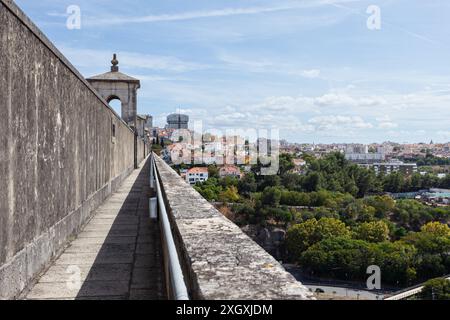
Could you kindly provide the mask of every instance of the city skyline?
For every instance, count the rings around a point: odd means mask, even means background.
[[[107,6],[102,1],[48,1],[33,2],[20,0],[16,1],[86,78],[107,71],[113,53],[118,53],[121,71],[141,79],[142,85],[138,93],[138,112],[154,115],[156,125],[163,126],[167,115],[177,111],[188,114],[192,120],[203,120],[206,128],[231,128],[280,129],[280,138],[299,143],[366,143],[392,141],[401,143],[428,142],[444,143],[450,141],[450,131],[447,120],[450,116],[450,67],[447,62],[450,47],[446,41],[450,24],[445,18],[445,10],[450,4],[443,1],[428,3],[417,1],[375,1],[381,12],[381,30],[367,29],[368,8],[374,1],[332,1],[264,1],[260,0],[242,1],[130,1],[125,7]],[[66,26],[67,6],[77,4],[81,10],[81,30],[69,30]]]

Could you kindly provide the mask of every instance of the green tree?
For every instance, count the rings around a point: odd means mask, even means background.
[[[288,229],[287,236],[287,247],[291,255],[297,259],[299,258],[302,253],[310,247],[313,243],[314,235],[316,231],[318,223],[316,219],[311,219],[299,224],[297,224]]]
[[[257,184],[256,182],[255,175],[251,172],[247,174],[238,182],[238,185],[239,193],[243,195],[249,196],[252,192],[256,192],[257,188]]]
[[[215,178],[219,179],[219,168],[215,165],[209,165],[208,168],[208,174],[209,178]]]
[[[244,203],[240,204],[235,204],[233,208],[233,211],[237,213],[238,215],[243,216],[245,221],[249,221],[251,219],[255,216],[255,210],[251,202],[249,201],[245,201]]]
[[[375,208],[375,216],[380,219],[386,218],[390,212],[391,214],[395,208],[395,200],[393,200],[390,196],[386,195],[381,195],[383,196],[376,196],[368,197],[364,199],[365,204]]]
[[[366,270],[368,265],[378,265],[383,271],[383,282],[399,285],[405,285],[414,280],[415,275],[415,271],[412,264],[415,253],[415,247],[399,242],[394,243],[384,242],[375,244],[361,240],[351,239],[347,237],[329,237],[313,245],[301,254],[299,261],[303,268],[313,274],[347,280],[357,280],[361,281],[367,279]]]
[[[446,274],[450,271],[448,261],[446,262],[441,255],[435,254],[430,254],[422,252],[418,254],[417,259],[416,266],[418,278],[424,280],[430,277],[437,277],[442,276]]]
[[[237,188],[239,183],[239,179],[233,176],[225,176],[225,177],[219,180],[220,185],[224,188],[230,187],[233,186]]]
[[[161,145],[157,144],[152,144],[152,151],[154,152],[158,155],[160,155],[163,148],[162,149]]]
[[[438,277],[450,273],[450,260],[449,256],[450,250],[450,236],[444,233],[448,231],[435,223],[432,224],[428,224],[421,229],[424,229],[420,232],[410,233],[401,240],[413,245],[417,248],[416,265],[417,272],[420,279],[426,279],[432,277]]]
[[[318,172],[313,172],[309,174],[304,178],[303,185],[304,189],[309,192],[316,191],[318,191],[320,187],[321,176],[320,175]]]
[[[416,270],[414,264],[417,251],[415,247],[400,241],[393,242],[393,243],[385,241],[379,243],[373,244],[372,253],[374,264],[380,266],[382,273],[383,282],[398,286],[402,285],[403,286],[412,284],[416,279]]]
[[[374,264],[372,249],[373,245],[361,240],[357,240],[346,237],[332,237],[323,240],[313,245],[303,252],[298,259],[301,266],[312,274],[319,276],[333,277],[338,279],[353,280],[361,280],[366,278],[366,270],[367,266]]]
[[[322,218],[318,221],[314,239],[316,242],[325,238],[334,237],[349,237],[351,234],[349,228],[345,224],[345,223],[337,219],[333,218]]]
[[[223,190],[222,186],[219,183],[218,179],[214,178],[211,178],[206,181],[201,183],[202,182],[198,182],[194,187],[203,197],[209,201],[214,201],[218,200],[219,196],[219,195]]]
[[[405,179],[403,174],[399,172],[396,172],[385,176],[383,183],[384,187],[384,191],[390,192],[397,193],[404,191],[404,183]]]
[[[446,237],[450,237],[450,229],[447,224],[445,224],[438,222],[430,222],[421,227],[421,232],[431,233],[432,234],[438,236]]]
[[[293,162],[292,155],[288,154],[281,154],[279,157],[279,175],[283,175],[293,169],[295,166]]]
[[[306,193],[302,193],[293,191],[283,191],[281,195],[280,203],[284,205],[297,206],[310,206],[311,202],[310,201],[310,195]]]
[[[448,211],[444,208],[432,208],[425,205],[415,200],[411,200],[398,200],[396,206],[394,210],[394,214],[393,218],[398,221],[400,225],[408,229],[416,231],[420,229],[423,225],[436,220],[448,221],[450,211]]]
[[[379,220],[379,221],[368,222],[362,223],[357,226],[354,231],[354,235],[356,239],[364,240],[370,242],[380,242],[388,240],[389,236],[389,229],[387,225],[384,221]]]
[[[281,195],[281,191],[279,188],[275,187],[268,187],[266,188],[265,188],[262,194],[261,200],[263,205],[271,206],[272,207],[276,207],[280,205]]]
[[[426,300],[450,300],[450,280],[445,279],[441,278],[435,278],[437,279],[432,279],[428,281],[424,284],[424,287],[419,295],[420,298]]]
[[[293,173],[286,173],[281,176],[281,183],[287,190],[296,191],[301,191],[302,189],[302,183],[303,179],[301,175]]]
[[[213,190],[208,188],[204,189],[200,188],[202,187],[194,186],[194,190],[195,188],[205,199],[209,201],[213,201],[217,199],[217,195]]]
[[[364,197],[367,194],[371,192],[377,192],[381,191],[382,187],[380,182],[378,178],[373,170],[366,170],[359,167],[355,174],[355,181],[358,191],[357,195],[360,197]]]
[[[269,208],[265,209],[265,213],[266,217],[268,217],[274,219],[279,222],[283,222],[287,224],[288,223],[292,221],[294,217],[294,214],[289,210],[284,207],[281,207],[277,208]]]
[[[225,202],[235,202],[239,201],[240,197],[238,191],[238,189],[234,186],[229,186],[231,187],[227,187],[224,191],[220,193],[219,198],[220,201]]]
[[[342,216],[347,223],[358,222],[369,222],[375,220],[375,214],[376,210],[374,207],[366,205],[363,200],[359,199],[349,204],[342,212]]]
[[[263,191],[265,188],[270,187],[276,187],[280,186],[281,182],[281,178],[279,176],[275,175],[270,175],[266,176],[259,176],[258,191]]]
[[[323,190],[316,192],[311,192],[307,195],[309,195],[310,202],[310,206],[317,207],[323,206],[327,200],[328,199],[328,195],[327,191]]]
[[[318,221],[314,218],[293,226],[287,231],[287,246],[290,253],[298,259],[303,251],[307,250],[311,246],[324,239],[332,237],[349,237],[350,233],[349,228],[340,220],[333,218],[323,218]]]

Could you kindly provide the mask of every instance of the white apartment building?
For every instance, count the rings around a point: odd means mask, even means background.
[[[196,167],[189,169],[186,173],[186,180],[189,184],[194,185],[198,182],[202,182],[207,181],[209,176],[208,172],[208,168],[204,167]]]

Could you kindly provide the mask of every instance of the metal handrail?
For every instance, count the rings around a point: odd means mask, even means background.
[[[152,152],[151,161],[150,180],[151,187],[156,186],[157,200],[159,211],[159,216],[163,233],[163,237],[162,239],[166,245],[168,258],[167,265],[168,263],[168,275],[171,287],[171,291],[175,300],[189,300],[189,297],[178,255],[178,254],[173,237],[169,220],[165,206],[164,198],[163,197],[157,169],[155,161],[155,154]]]

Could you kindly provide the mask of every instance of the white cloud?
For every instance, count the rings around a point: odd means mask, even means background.
[[[111,17],[107,19],[92,19],[87,21],[87,24],[91,26],[106,25],[115,25],[135,23],[149,23],[169,21],[177,21],[190,20],[202,18],[221,17],[240,15],[248,15],[273,12],[291,9],[299,6],[279,6],[277,7],[266,7],[244,8],[229,8],[206,11],[196,11],[173,14],[152,15],[131,17]]]
[[[438,137],[442,139],[444,141],[449,141],[450,139],[450,131],[438,131],[437,133]]]
[[[333,115],[327,116],[315,117],[309,120],[308,123],[314,126],[317,131],[336,131],[348,129],[368,129],[373,128],[372,124],[363,120],[360,116],[349,116]]]
[[[383,116],[376,117],[376,120],[379,122],[391,122],[391,117],[388,115],[381,115]]]
[[[243,103],[229,104],[220,101],[221,106],[207,107],[191,107],[187,111],[191,116],[192,120],[203,120],[204,128],[214,128],[222,130],[231,129],[279,129],[283,136],[296,141],[323,141],[336,142],[341,141],[354,142],[363,141],[368,142],[390,140],[402,142],[425,141],[431,139],[439,141],[448,141],[450,137],[450,132],[446,130],[445,117],[442,121],[434,122],[435,131],[427,131],[431,122],[421,118],[421,114],[401,111],[399,112],[391,107],[395,102],[402,101],[414,104],[414,111],[430,116],[430,112],[417,101],[426,100],[425,93],[418,92],[405,98],[405,95],[367,96],[349,92],[345,93],[333,91],[319,96],[274,96],[263,99],[260,103],[247,104]],[[439,101],[449,100],[447,96],[440,96]]]
[[[386,140],[391,139],[393,139],[401,143],[422,142],[428,142],[431,138],[426,130],[413,130],[415,131],[407,130],[391,130],[386,132],[383,136],[386,137]]]
[[[222,62],[232,67],[239,68],[244,68],[249,71],[260,72],[268,69],[269,68],[273,68],[275,64],[271,61],[262,59],[246,59],[232,55],[223,53],[218,55],[218,59]]]
[[[378,123],[378,128],[383,129],[393,129],[398,127],[398,124],[392,121],[390,116],[388,115],[382,115],[384,116],[377,117],[376,120]]]
[[[347,92],[346,93],[333,91],[319,96],[271,96],[258,103],[248,104],[238,102],[232,105],[225,104],[207,108],[193,108],[196,118],[204,120],[210,126],[220,128],[278,128],[283,131],[288,131],[293,135],[301,136],[304,134],[317,135],[317,139],[325,135],[330,135],[349,138],[350,140],[367,137],[367,135],[397,138],[404,136],[419,137],[425,134],[423,130],[429,126],[430,121],[421,118],[422,114],[432,116],[418,101],[423,101],[430,97],[422,97],[423,93],[417,93],[406,98],[402,95],[370,96]],[[395,110],[391,106],[400,100],[408,104],[409,108],[415,109],[413,113]],[[436,122],[436,132],[442,127],[445,117],[442,121]],[[395,130],[401,127],[416,133],[407,135],[405,130]],[[440,131],[439,136],[445,137],[445,129]],[[440,96],[440,103],[449,98]]]
[[[318,78],[320,75],[321,71],[317,69],[314,69],[310,70],[304,70],[301,72],[302,76],[306,77],[307,78]]]
[[[128,68],[134,68],[166,71],[173,72],[185,72],[209,68],[206,65],[184,61],[176,57],[137,53],[138,52],[119,51],[118,53],[119,67],[124,66]],[[80,68],[98,68],[103,66],[107,69],[112,56],[112,52],[104,50],[84,49],[80,49],[64,46],[57,46],[62,52],[75,65]]]
[[[383,129],[393,129],[398,127],[398,124],[391,122],[382,122],[378,124],[378,128]]]
[[[362,97],[352,96],[346,93],[328,93],[321,96],[315,98],[315,104],[321,106],[340,106],[355,107],[355,106],[362,107],[371,107],[384,104],[386,103],[384,99],[380,97],[374,96],[364,96]]]
[[[227,8],[212,10],[195,11],[167,14],[152,15],[128,17],[115,16],[111,16],[107,18],[102,18],[98,17],[92,18],[87,18],[85,24],[91,26],[99,26],[118,25],[134,23],[150,23],[161,22],[180,21],[198,19],[233,16],[240,15],[251,15],[291,10],[296,9],[329,5],[332,3],[349,2],[354,2],[358,0],[313,0],[315,1],[291,2],[283,5],[262,7],[234,8]]]
[[[273,59],[253,58],[253,59],[241,57],[225,53],[220,53],[217,58],[228,66],[237,70],[258,73],[267,73],[289,75],[299,76],[312,79],[320,77],[321,71],[318,69],[309,69],[297,71],[298,68],[289,64],[278,62]]]
[[[257,111],[264,112],[280,112],[291,113],[312,112],[316,112],[313,103],[313,99],[306,97],[300,96],[296,97],[288,96],[276,96],[266,98],[263,102],[250,106],[251,110],[257,112]]]

